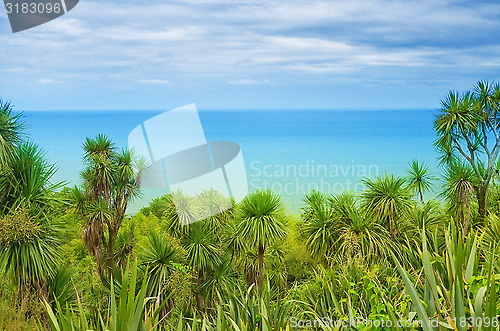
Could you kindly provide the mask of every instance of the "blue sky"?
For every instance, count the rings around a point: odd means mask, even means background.
[[[218,0],[138,1],[82,0],[73,10],[60,18],[38,27],[14,34],[10,30],[4,9],[0,9],[0,97],[12,101],[19,110],[153,109],[165,110],[195,102],[200,109],[274,109],[279,108],[362,109],[435,109],[449,90],[466,90],[478,80],[500,80],[500,5],[497,1],[395,0],[358,0],[327,1],[305,0],[259,1]]]

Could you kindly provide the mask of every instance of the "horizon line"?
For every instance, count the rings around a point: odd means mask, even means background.
[[[197,107],[198,112],[254,112],[277,111],[326,111],[339,112],[380,111],[436,111],[440,108],[425,108],[421,107],[417,108],[396,108],[398,107],[384,108],[380,107],[374,108],[310,108],[201,108]],[[94,109],[34,109],[18,110],[14,109],[15,112],[90,112],[165,112],[179,107],[179,106],[170,108],[168,107],[161,109]]]

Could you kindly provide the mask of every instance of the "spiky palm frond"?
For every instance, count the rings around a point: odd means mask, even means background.
[[[4,202],[1,207],[4,213],[22,206],[29,209],[33,216],[40,218],[44,218],[52,204],[53,197],[52,193],[62,186],[62,183],[52,183],[51,180],[57,170],[56,166],[48,163],[45,159],[45,153],[34,144],[30,142],[22,143],[14,152],[9,168],[4,169],[0,178],[0,200]]]
[[[21,143],[24,137],[23,131],[24,127],[22,119],[22,113],[14,114],[12,105],[8,102],[2,101],[0,98],[0,169],[1,169],[8,165],[13,156],[15,148]]]
[[[349,261],[355,259],[359,262],[363,262],[380,261],[387,257],[393,246],[388,230],[376,221],[368,214],[363,214],[358,206],[356,197],[351,193],[344,193],[331,198],[334,213],[338,226],[338,251],[336,255],[340,260]]]
[[[441,235],[444,229],[448,227],[449,223],[449,219],[439,201],[431,199],[422,205],[418,204],[411,209],[407,217],[402,221],[401,228],[403,239],[409,249],[416,252],[420,246],[421,248],[422,231],[425,229],[426,238],[428,238],[428,245],[432,250],[436,250],[444,244],[444,237]],[[434,243],[438,243],[438,247],[434,247]]]
[[[482,124],[490,128],[494,127],[498,127],[498,115],[500,100],[500,84],[496,83],[492,83],[485,81],[479,81],[474,87],[474,94],[481,107],[482,115]]]
[[[427,232],[428,231],[432,231],[436,227],[440,225],[447,224],[447,220],[438,200],[429,200],[423,205],[415,205],[410,211],[408,215],[407,219],[415,229],[418,233],[415,234],[421,236],[421,230],[425,228]]]
[[[202,288],[205,294],[208,303],[213,303],[218,302],[220,297],[225,299],[232,292],[237,283],[238,275],[234,269],[232,264],[228,260],[223,260],[223,261],[207,272],[205,276],[205,280],[203,283]]]
[[[287,233],[284,209],[280,196],[269,189],[264,191],[257,191],[246,196],[237,207],[236,218],[236,230],[239,235],[247,241],[248,247],[258,251],[259,271],[257,277],[257,282],[259,289],[259,294],[262,295],[263,283],[264,261],[264,255],[267,247],[278,241],[284,239]]]
[[[5,273],[11,273],[15,280],[15,284],[20,287],[25,286],[31,286],[36,283],[55,275],[57,270],[57,266],[61,258],[59,247],[61,243],[61,237],[57,226],[48,222],[41,222],[33,217],[27,208],[18,208],[3,217],[0,221],[0,265]]]
[[[51,277],[47,279],[47,284],[48,290],[50,294],[49,299],[52,304],[53,308],[56,309],[58,305],[62,306],[75,307],[77,306],[77,300],[75,290],[75,285],[73,282],[73,277],[75,273],[74,269],[67,265],[58,268],[55,274]]]
[[[473,199],[478,189],[478,179],[472,167],[464,163],[457,163],[450,166],[445,169],[443,191],[442,195],[446,199],[448,207],[448,212],[467,229],[472,215],[472,205]]]
[[[418,194],[418,195],[423,206],[424,203],[423,194],[429,191],[433,188],[433,181],[438,179],[431,174],[428,166],[416,160],[412,160],[410,163],[407,171],[408,175],[407,179],[408,183],[408,187],[412,192],[414,194]]]
[[[374,219],[388,229],[394,239],[398,232],[398,223],[401,218],[408,213],[411,208],[413,203],[409,191],[406,186],[406,182],[404,178],[386,174],[373,179],[362,179],[367,188],[362,194],[362,206],[364,214]]]
[[[337,227],[331,206],[331,203],[323,193],[315,191],[311,191],[304,199],[305,206],[301,209],[301,217],[304,223],[301,230],[306,239],[305,244],[307,249],[315,260],[326,262],[334,252],[334,243],[337,241],[338,235],[336,231]]]
[[[277,241],[286,235],[286,224],[284,214],[284,208],[280,196],[267,189],[266,191],[257,191],[246,196],[240,203],[237,208],[237,230],[240,236],[247,239],[250,245],[254,247],[261,245],[264,247]]]
[[[84,156],[84,160],[90,163],[99,162],[97,161],[111,158],[115,150],[115,145],[110,138],[103,134],[98,134],[95,139],[87,137],[83,145],[83,147],[85,152]]]
[[[478,205],[478,219],[481,224],[487,214],[487,193],[500,151],[500,136],[499,131],[500,115],[498,111],[500,103],[500,85],[481,81],[475,85],[474,90],[463,93],[451,92],[447,98],[443,100],[441,109],[434,122],[434,128],[437,134],[435,145],[441,150],[454,150],[459,157],[456,162],[451,162],[446,165],[451,168],[455,163],[465,162],[471,166],[477,178],[478,183],[475,197]],[[444,159],[448,158],[443,154]]]
[[[185,226],[193,223],[203,218],[202,214],[202,210],[200,202],[196,196],[190,196],[178,190],[178,191],[172,193],[172,197],[174,204],[177,216],[177,221],[180,226]],[[170,217],[175,217],[171,213]],[[169,207],[172,208],[171,204]],[[169,211],[172,212],[171,208]]]
[[[222,259],[222,253],[219,247],[216,243],[217,241],[211,229],[206,226],[203,226],[201,222],[197,222],[190,225],[190,230],[186,240],[185,248],[187,255],[187,263],[197,272],[213,269],[216,265],[220,264]]]
[[[118,151],[111,139],[101,133],[94,138],[87,137],[83,144],[84,154],[83,158],[87,166],[80,174],[83,181],[83,191],[73,190],[75,201],[75,210],[88,220],[81,233],[88,248],[94,255],[98,263],[98,269],[100,273],[104,270],[103,263],[107,264],[107,269],[110,273],[115,266],[115,255],[114,248],[121,225],[124,219],[129,202],[140,195],[139,187],[141,170],[136,167],[138,164],[134,153],[126,148]]]
[[[438,135],[438,140],[436,141],[436,145],[442,145],[450,142],[459,141],[462,139],[462,134],[465,133],[477,132],[478,128],[478,121],[480,120],[479,109],[472,93],[468,92],[462,94],[452,91],[442,102],[442,106],[439,113],[436,117],[434,124],[434,128]]]
[[[231,199],[221,194],[212,188],[211,190],[202,192],[199,197],[201,213],[203,218],[203,223],[209,226],[213,231],[219,237],[225,226],[232,218],[234,213]]]
[[[136,245],[135,226],[136,228],[135,222],[131,221],[126,227],[122,227],[119,232],[116,239],[115,246],[115,264],[124,270],[128,261],[131,257]]]
[[[182,248],[171,238],[165,235],[158,234],[154,229],[150,229],[147,237],[148,241],[147,246],[145,247],[141,258],[143,267],[148,268],[150,277],[148,285],[148,294],[160,298],[164,293],[166,282],[175,270],[181,267],[180,263],[184,260],[184,254]]]
[[[196,199],[192,197],[183,194],[179,191],[163,196],[159,202],[159,212],[167,233],[177,238],[183,238],[187,235],[189,228],[187,225],[190,224],[200,216],[200,209]]]
[[[499,243],[500,243],[500,219],[497,215],[493,214],[489,214],[487,217],[484,229],[484,233],[483,244],[486,249],[490,249]]]

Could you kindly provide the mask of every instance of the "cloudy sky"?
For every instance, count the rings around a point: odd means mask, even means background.
[[[82,0],[73,10],[60,18],[38,27],[12,34],[4,8],[0,9],[0,97],[11,101],[21,110],[52,109],[62,110],[107,109],[144,109],[165,110],[195,102],[200,109],[271,109],[280,108],[353,109],[435,109],[449,90],[469,89],[478,80],[500,80],[500,5],[499,1],[407,0],[267,0],[198,0],[98,1]]]

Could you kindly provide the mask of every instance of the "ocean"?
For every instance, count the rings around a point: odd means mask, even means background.
[[[385,173],[404,175],[409,162],[414,159],[425,162],[435,175],[439,174],[437,155],[433,147],[434,133],[432,126],[434,110],[396,111],[278,110],[260,110],[236,111],[198,110],[207,141],[231,141],[240,145],[246,169],[249,190],[270,188],[281,194],[288,211],[294,214],[299,212],[304,195],[314,188],[329,193],[336,193],[347,190],[359,193],[364,189],[360,181],[363,177],[373,177]],[[126,147],[128,135],[133,128],[163,111],[30,111],[23,113],[30,138],[45,151],[48,161],[59,166],[53,181],[65,181],[68,186],[81,185],[79,173],[84,167],[82,160],[83,151],[82,144],[86,137],[93,137],[100,133],[108,135],[119,148]],[[167,192],[163,189],[150,189],[144,188],[143,197],[131,203],[128,212],[133,213],[149,203],[155,197]]]

